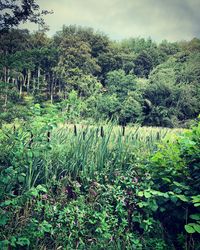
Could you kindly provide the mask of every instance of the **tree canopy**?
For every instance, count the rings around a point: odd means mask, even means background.
[[[58,106],[69,98],[71,92],[76,92],[78,100],[83,104],[79,113],[82,118],[98,120],[117,119],[120,124],[139,122],[144,125],[163,126],[171,127],[178,126],[185,126],[198,116],[200,109],[200,40],[196,38],[190,41],[173,43],[164,40],[158,44],[150,39],[134,38],[118,42],[110,40],[108,36],[89,28],[71,25],[65,26],[52,37],[48,37],[43,30],[31,33],[27,30],[11,29],[7,32],[0,34],[0,71],[2,112],[11,112],[10,117],[15,118],[12,107],[15,103],[26,106],[26,96],[31,97],[32,102],[44,105],[49,102]],[[17,90],[17,95],[12,91]],[[7,116],[3,116],[5,122]],[[26,116],[26,113],[20,116]]]
[[[45,10],[40,10],[39,6],[35,0],[2,0],[4,1],[0,1],[0,32],[5,31],[17,26],[22,22],[29,21],[40,24],[40,25],[44,26],[45,22],[44,23],[43,15],[50,13],[49,11]]]

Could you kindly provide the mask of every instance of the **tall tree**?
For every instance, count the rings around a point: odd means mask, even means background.
[[[51,12],[44,10],[41,11],[39,6],[36,2],[35,0],[2,0],[4,1],[0,1],[0,32],[5,31],[10,29],[10,28],[18,26],[21,22],[24,22],[28,20],[32,22],[37,23],[44,26],[44,21],[43,16]]]

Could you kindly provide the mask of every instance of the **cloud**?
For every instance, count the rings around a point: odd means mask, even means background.
[[[200,36],[200,17],[199,13],[200,7],[200,0],[130,0],[50,0],[46,1],[42,0],[37,0],[41,7],[41,8],[53,10],[54,14],[50,15],[45,18],[47,23],[50,27],[50,35],[61,29],[63,24],[68,25],[73,24],[93,27],[94,29],[102,31],[108,35],[113,39],[119,39],[131,37],[151,37],[155,40],[159,41],[165,39],[172,41],[181,40],[188,40]],[[33,28],[29,23],[25,26]]]

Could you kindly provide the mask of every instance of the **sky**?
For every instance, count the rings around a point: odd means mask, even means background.
[[[114,40],[119,40],[132,37],[142,37],[146,38],[150,37],[157,42],[166,39],[170,41],[189,40],[195,37],[200,38],[200,0],[39,0],[37,1],[41,8],[42,9],[53,10],[54,13],[45,17],[45,21],[51,30],[47,33],[52,36],[56,31],[61,30],[63,25],[67,25],[74,24],[93,28],[104,33]],[[22,25],[32,30],[36,30],[38,26],[30,24]]]

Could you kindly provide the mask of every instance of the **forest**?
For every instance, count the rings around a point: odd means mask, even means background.
[[[200,250],[200,39],[196,38],[186,41],[173,42],[165,40],[157,42],[150,38],[134,37],[115,41],[104,33],[85,26],[66,25],[49,37],[42,16],[51,13],[45,10],[40,11],[39,5],[33,0],[9,1],[0,2],[0,249],[5,250],[184,250]],[[39,25],[39,29],[33,32],[19,27],[20,23],[28,20]]]
[[[197,116],[200,110],[200,90],[199,86],[200,68],[200,40],[195,38],[190,41],[172,43],[165,40],[158,44],[151,39],[137,38],[132,38],[118,42],[110,40],[107,36],[90,28],[71,26],[63,26],[63,29],[50,38],[42,31],[31,33],[27,30],[13,29],[0,35],[0,78],[1,82],[0,107],[0,116],[1,122],[10,122],[17,118],[28,120],[31,105],[38,104],[45,110],[51,108],[59,112],[68,106],[68,114],[74,122],[78,120],[89,120],[93,122],[115,120],[120,124],[138,123],[144,126],[181,127],[188,127]]]

